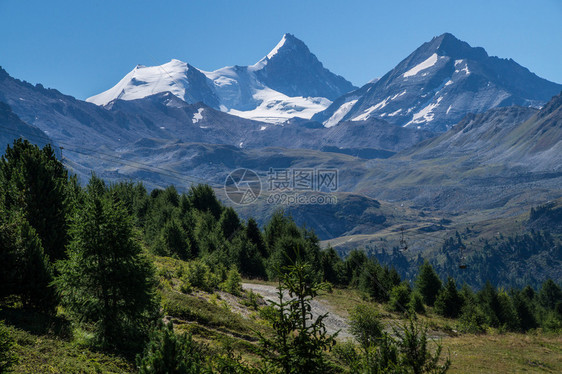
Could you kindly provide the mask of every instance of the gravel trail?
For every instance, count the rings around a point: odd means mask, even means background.
[[[353,337],[349,332],[349,325],[346,319],[334,313],[327,303],[317,300],[312,300],[311,303],[312,313],[315,318],[326,313],[330,313],[324,320],[325,325],[328,333],[333,334],[339,330],[338,339],[348,339]],[[245,290],[250,290],[262,296],[267,303],[271,300],[278,300],[277,289],[275,286],[257,284],[243,283],[242,285]]]

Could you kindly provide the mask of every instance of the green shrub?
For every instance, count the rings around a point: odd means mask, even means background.
[[[242,279],[240,274],[237,270],[233,268],[228,273],[227,279],[220,285],[220,289],[231,294],[236,296],[240,296],[242,291]]]
[[[394,311],[401,312],[407,312],[410,301],[411,295],[411,290],[409,285],[405,282],[397,286],[393,287],[390,293],[390,299],[389,304],[390,308]]]
[[[372,305],[366,304],[360,304],[355,307],[350,314],[350,331],[361,345],[366,348],[372,344],[375,344],[377,340],[383,335],[383,330],[384,326],[382,322],[379,314]]]
[[[18,359],[16,355],[13,351],[14,341],[10,335],[8,330],[4,323],[0,321],[0,373],[8,373],[11,367],[17,363]]]
[[[204,358],[201,347],[193,341],[191,335],[184,334],[180,335],[175,334],[173,330],[173,323],[171,322],[166,326],[160,326],[151,333],[150,341],[142,354],[137,356],[137,366],[140,374],[158,374],[162,373],[189,374],[196,374],[204,372]]]
[[[423,298],[421,294],[417,291],[416,291],[412,293],[410,301],[408,305],[409,309],[419,314],[425,314],[426,310],[423,300]]]
[[[486,316],[481,309],[476,303],[468,302],[463,306],[458,322],[458,327],[459,331],[467,333],[482,333],[486,331]]]

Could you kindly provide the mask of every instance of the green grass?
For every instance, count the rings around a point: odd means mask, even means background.
[[[445,351],[449,350],[452,362],[450,373],[562,373],[562,336],[538,334],[516,334],[510,333],[498,335],[465,335],[443,339],[442,343]]]
[[[13,369],[13,373],[130,373],[134,372],[134,365],[125,358],[101,352],[97,352],[77,343],[77,340],[72,338],[72,333],[69,323],[62,317],[51,317],[44,314],[13,307],[4,306],[0,311],[0,320],[4,320],[16,344],[14,350],[20,360]]]
[[[217,329],[230,330],[233,334],[244,335],[248,340],[252,340],[253,329],[257,328],[257,325],[239,315],[232,312],[224,306],[214,304],[201,297],[183,294],[173,291],[165,291],[162,295],[162,302],[164,313],[168,316],[188,322],[195,322],[201,325]]]
[[[134,367],[131,363],[120,357],[98,352],[94,352],[86,348],[62,339],[49,336],[35,335],[25,331],[13,328],[9,329],[16,342],[15,352],[20,358],[19,362],[14,368],[14,373],[59,373],[63,374],[78,373],[130,373],[134,372]]]

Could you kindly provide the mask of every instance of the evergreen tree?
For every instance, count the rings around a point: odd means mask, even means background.
[[[232,207],[228,207],[223,210],[219,220],[219,225],[221,229],[223,235],[225,239],[231,241],[236,234],[242,229],[242,225],[239,218],[237,214]]]
[[[5,154],[0,161],[0,190],[5,191],[1,195],[4,201],[4,207],[7,211],[22,210],[27,220],[38,234],[45,252],[52,261],[63,258],[65,254],[65,248],[68,228],[67,217],[70,208],[67,189],[69,185],[67,171],[57,157],[49,144],[42,149],[25,140],[17,139],[12,146],[7,147]]]
[[[408,305],[409,309],[414,312],[420,314],[425,314],[426,311],[425,306],[423,302],[423,298],[419,292],[420,291],[415,291],[411,294],[411,298],[410,301]]]
[[[479,291],[477,295],[478,301],[481,306],[483,312],[486,316],[487,323],[493,327],[498,327],[500,324],[499,316],[501,307],[498,298],[498,294],[496,289],[492,285],[488,280],[483,288]]]
[[[395,286],[391,289],[390,296],[389,304],[392,310],[405,313],[408,312],[409,308],[408,306],[410,302],[411,298],[411,290],[409,284],[404,281],[402,284]]]
[[[323,353],[335,344],[335,335],[328,335],[324,322],[327,314],[314,318],[311,312],[311,300],[315,298],[323,287],[322,284],[317,283],[309,264],[304,263],[299,260],[294,264],[284,268],[279,272],[280,276],[278,292],[279,301],[271,303],[276,309],[269,317],[274,329],[274,335],[271,339],[258,332],[260,340],[258,352],[264,360],[264,372],[279,372],[287,374],[313,373],[320,373],[324,374],[332,372],[332,367]],[[286,302],[286,292],[290,297]]]
[[[71,240],[68,247],[68,259],[59,262],[60,275],[55,281],[64,305],[75,321],[93,329],[97,343],[104,347],[115,348],[136,349],[146,333],[149,322],[158,310],[154,295],[155,280],[152,266],[142,254],[140,247],[132,237],[132,226],[126,210],[120,202],[115,202],[104,194],[99,194],[103,191],[97,179],[93,178],[88,188],[89,192],[83,208],[75,218],[71,228]]]
[[[433,306],[438,294],[441,289],[442,285],[441,281],[439,277],[433,268],[427,260],[420,268],[419,274],[416,283],[417,289],[422,295],[426,304],[426,305]]]
[[[343,263],[341,259],[336,252],[332,247],[328,247],[328,248],[321,252],[321,267],[323,274],[323,279],[333,284],[340,284],[340,276],[339,272]]]
[[[0,298],[13,295],[19,296],[24,306],[38,307],[44,311],[51,312],[57,302],[54,291],[50,284],[52,280],[52,269],[47,257],[44,253],[41,243],[34,229],[18,211],[8,216],[0,215],[0,285]]]
[[[261,257],[265,258],[269,257],[268,249],[262,234],[255,219],[251,218],[247,221],[246,234],[246,238],[255,245]]]
[[[428,345],[427,330],[427,326],[421,326],[410,319],[409,323],[405,323],[401,330],[395,329],[394,332],[398,339],[399,352],[401,353],[401,366],[408,369],[406,372],[411,372],[415,374],[430,373],[446,373],[451,365],[451,360],[447,357],[444,363],[440,365],[440,358],[442,347],[438,345],[434,353]]]
[[[526,331],[538,327],[537,320],[534,313],[532,303],[528,300],[523,291],[514,293],[512,300],[513,300],[513,304],[521,330]]]
[[[389,301],[389,291],[392,287],[387,287],[386,283],[382,275],[383,271],[381,265],[369,258],[360,269],[361,273],[359,277],[359,289],[368,294],[371,299],[381,303]]]
[[[172,219],[166,223],[162,229],[161,237],[159,245],[163,248],[157,252],[160,252],[164,255],[177,257],[183,260],[186,260],[191,257],[190,243],[189,242],[187,236],[182,227],[177,221]]]
[[[219,219],[222,211],[222,207],[221,203],[217,199],[213,189],[208,185],[199,185],[195,186],[192,186],[188,194],[188,198],[191,206],[196,209],[202,212],[207,212],[211,213],[213,217],[217,220]]]
[[[548,280],[544,282],[538,295],[538,298],[540,305],[549,310],[553,310],[558,302],[562,302],[562,290],[552,279],[548,279]]]
[[[457,289],[455,281],[452,277],[448,277],[447,283],[443,289],[439,293],[435,302],[435,309],[437,313],[443,316],[450,318],[456,318],[458,317],[463,306],[463,299],[459,293]]]
[[[518,315],[511,298],[510,299],[509,295],[504,291],[498,293],[499,312],[498,316],[501,326],[511,331],[518,330],[520,326],[520,322],[518,319]]]

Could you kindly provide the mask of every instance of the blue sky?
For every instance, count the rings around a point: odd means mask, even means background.
[[[450,32],[473,46],[482,46],[492,55],[513,59],[545,79],[562,83],[562,0],[410,1],[303,0],[295,1],[217,1],[209,0],[159,1],[129,0],[107,1],[40,1],[0,0],[0,64],[14,77],[54,88],[81,99],[94,95],[111,87],[137,64],[156,65],[177,58],[204,70],[213,70],[223,66],[253,64],[270,51],[287,31],[305,42],[327,68],[358,85],[383,75],[421,44],[444,32]]]

